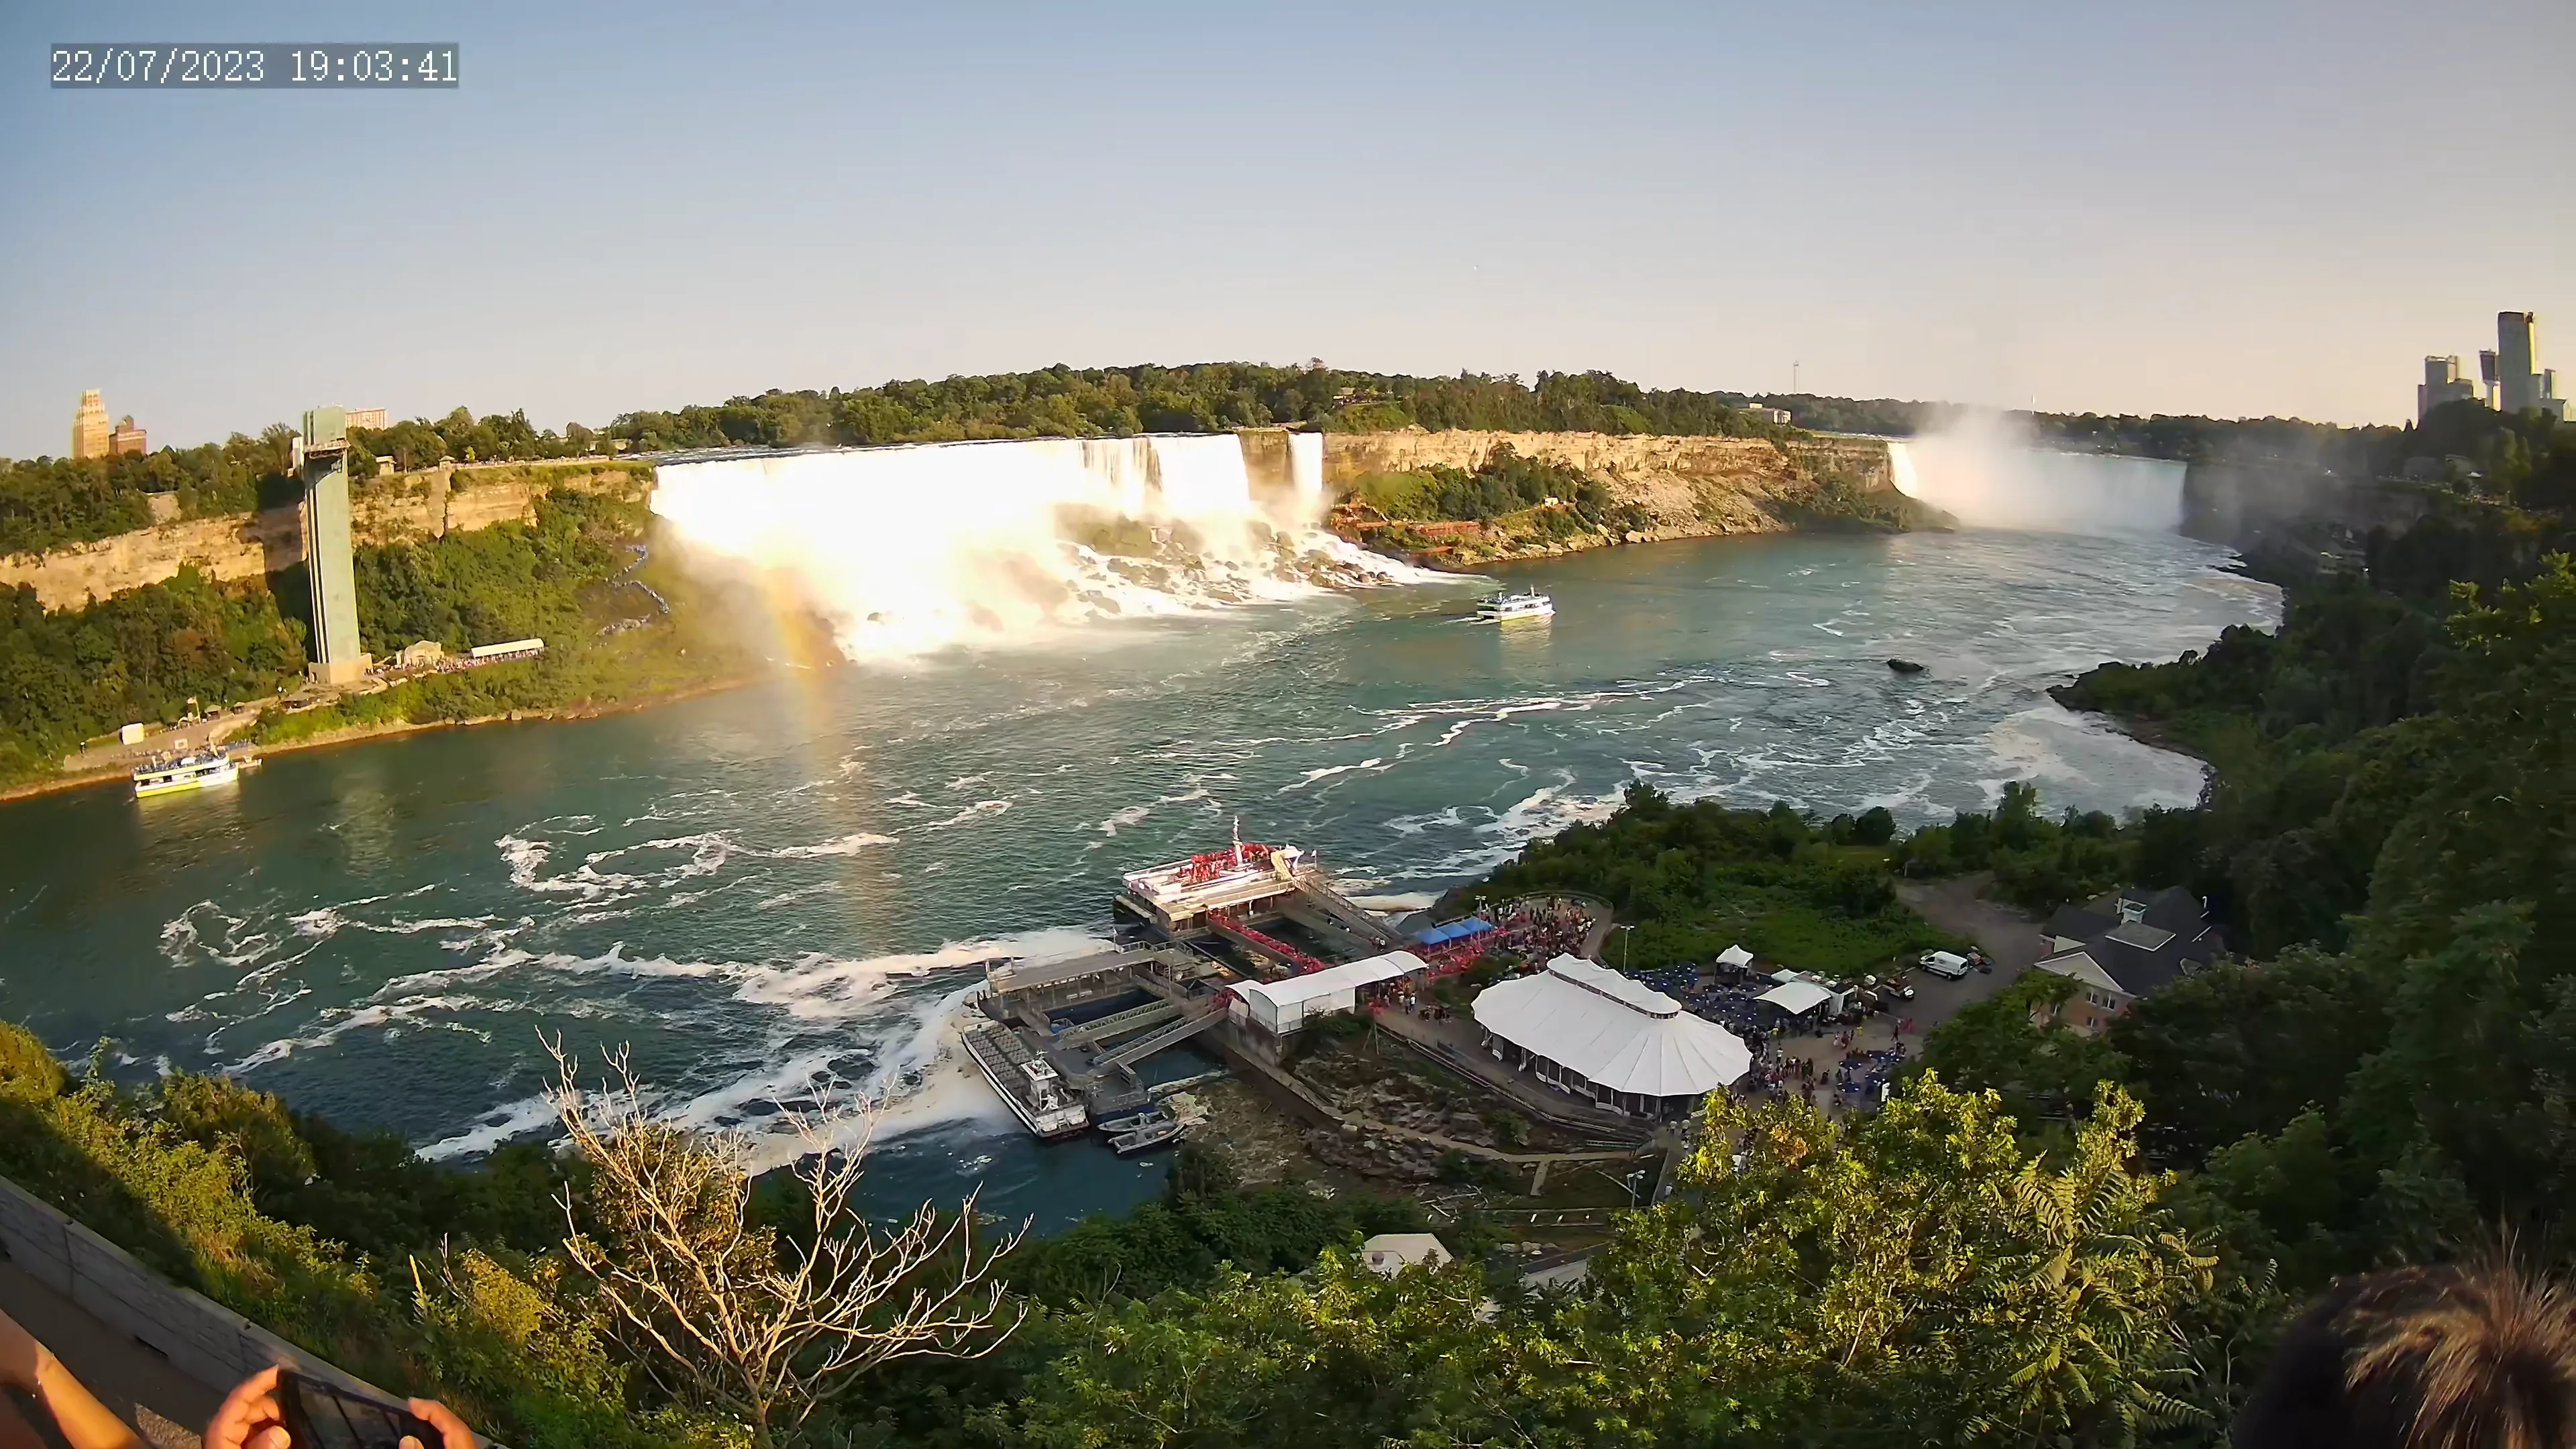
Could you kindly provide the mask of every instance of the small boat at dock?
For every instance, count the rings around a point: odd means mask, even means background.
[[[1158,1106],[1135,1114],[1095,1123],[1098,1130],[1114,1137],[1170,1123],[1174,1120]]]
[[[1182,1136],[1182,1126],[1176,1121],[1167,1118],[1112,1137],[1109,1142],[1112,1150],[1122,1157],[1135,1155],[1167,1146],[1176,1145]]]

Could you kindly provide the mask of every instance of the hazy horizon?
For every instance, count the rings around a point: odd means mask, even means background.
[[[22,5],[0,20],[19,80],[1,89],[0,456],[62,454],[80,390],[186,446],[331,401],[407,415],[524,410],[543,427],[759,392],[1070,366],[1248,360],[1424,374],[1607,370],[1651,387],[1784,393],[1889,397],[2037,409],[2397,422],[2411,416],[2422,356],[2491,348],[2497,310],[2538,312],[2543,363],[2576,375],[2576,93],[2556,74],[2576,52],[2576,9],[2530,0],[2440,18],[2377,0],[2356,5],[2163,5],[2152,15],[1985,3],[1946,14],[1867,4],[1820,17],[1747,8],[1319,7],[1260,19],[1144,5],[1109,14],[1003,4],[915,12],[795,3],[717,19],[671,5],[553,7],[246,4],[216,22],[182,4]],[[412,94],[55,92],[44,83],[46,45],[89,40],[456,40],[463,88]]]

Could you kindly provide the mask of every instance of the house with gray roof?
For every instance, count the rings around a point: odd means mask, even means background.
[[[2137,1000],[2184,976],[2196,973],[2226,954],[2222,930],[2206,919],[2204,903],[2179,887],[2149,892],[2133,888],[2115,892],[2087,905],[2061,907],[2042,928],[2046,950],[2037,967],[2075,980],[2078,992],[2060,1005],[2035,1008],[2035,1019],[2062,1021],[2087,1035],[2100,1031]]]

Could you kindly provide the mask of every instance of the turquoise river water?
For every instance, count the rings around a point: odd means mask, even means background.
[[[626,1042],[676,1118],[750,1129],[821,1082],[886,1098],[871,1192],[891,1205],[983,1187],[988,1208],[1051,1226],[1152,1193],[1164,1166],[1027,1140],[943,1050],[941,1026],[981,956],[1079,951],[1103,928],[1117,873],[1244,836],[1312,847],[1350,893],[1401,910],[1500,861],[1531,836],[1607,812],[1628,781],[1760,807],[1778,798],[1823,814],[1885,804],[1911,825],[1991,803],[2007,780],[2036,780],[2050,805],[2122,809],[2195,797],[2201,768],[2059,711],[2043,690],[2104,658],[2161,659],[2278,612],[2275,592],[2225,571],[2226,553],[2169,534],[2109,537],[1974,531],[1889,537],[1804,536],[1625,548],[1499,571],[1556,597],[1553,624],[1502,629],[1460,622],[1471,588],[1431,583],[1079,629],[1032,647],[807,674],[599,721],[490,726],[277,757],[223,793],[141,802],[98,789],[0,806],[0,1010],[74,1058],[107,1036],[121,1070],[222,1069],[348,1124],[391,1127],[439,1157],[464,1158],[543,1124],[540,1032],[584,1051]],[[1884,667],[1897,653],[1931,666],[1912,679]]]

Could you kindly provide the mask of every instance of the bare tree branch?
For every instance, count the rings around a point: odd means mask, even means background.
[[[751,1221],[751,1142],[735,1133],[698,1134],[654,1120],[625,1048],[607,1054],[603,1081],[585,1089],[559,1039],[547,1042],[559,1079],[548,1095],[574,1146],[594,1170],[581,1202],[597,1228],[587,1232],[566,1190],[567,1250],[638,1345],[657,1384],[739,1415],[763,1449],[880,1364],[921,1356],[974,1357],[990,1352],[1020,1325],[1026,1308],[1009,1300],[995,1270],[1027,1231],[980,1235],[974,1196],[946,1215],[925,1204],[888,1232],[871,1227],[854,1203],[874,1125],[874,1113],[823,1099],[811,1110],[783,1110],[803,1149],[792,1170],[811,1216],[786,1235]]]

